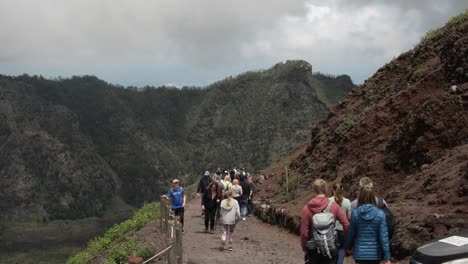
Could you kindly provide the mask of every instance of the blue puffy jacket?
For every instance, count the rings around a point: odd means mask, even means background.
[[[352,211],[352,214],[345,247],[353,250],[353,256],[355,260],[390,260],[391,258],[389,244],[389,240],[385,215],[383,211],[370,204],[365,204]]]

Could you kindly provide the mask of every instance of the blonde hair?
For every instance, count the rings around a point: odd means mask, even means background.
[[[227,193],[227,200],[226,204],[228,208],[229,207],[231,206],[231,202],[233,195],[233,191],[231,190],[230,189]]]
[[[240,182],[236,179],[234,179],[233,183],[234,185],[238,185],[239,183]]]
[[[327,190],[327,182],[322,179],[316,179],[313,183],[313,189],[317,195],[322,194],[326,194]]]
[[[228,175],[224,177],[224,181],[229,181],[230,183],[230,179],[231,180],[229,175]]]

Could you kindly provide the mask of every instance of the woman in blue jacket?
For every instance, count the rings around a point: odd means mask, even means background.
[[[363,187],[360,191],[358,208],[352,211],[352,214],[350,224],[348,231],[348,235],[345,246],[348,250],[352,250],[353,257],[358,264],[378,264],[382,260],[384,260],[386,264],[390,264],[391,254],[390,256],[389,240],[386,220],[384,212],[377,208],[376,205],[375,195],[371,188],[367,187]]]

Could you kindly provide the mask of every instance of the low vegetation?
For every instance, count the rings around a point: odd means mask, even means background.
[[[104,251],[109,250],[108,257],[106,261],[107,264],[116,263],[122,263],[129,255],[137,255],[144,258],[150,257],[153,253],[151,249],[145,248],[139,248],[136,243],[132,241],[128,241],[125,235],[131,231],[137,230],[141,228],[151,221],[159,217],[159,203],[153,202],[155,203],[147,203],[135,213],[133,217],[119,224],[115,225],[111,228],[102,236],[94,239],[90,241],[85,249],[68,259],[67,264],[82,264],[86,263],[99,254],[103,253]]]

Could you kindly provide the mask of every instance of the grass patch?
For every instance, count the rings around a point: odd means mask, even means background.
[[[450,30],[456,30],[459,28],[463,28],[467,26],[468,26],[468,9],[465,10],[465,11],[458,15],[453,17],[446,23],[444,27],[432,30],[426,33],[426,34],[421,40],[421,44],[426,44],[435,39],[439,37],[443,34],[443,28],[447,28]]]
[[[152,220],[159,217],[159,203],[154,202],[152,203],[147,203],[135,213],[133,217],[121,223],[115,225],[108,230],[106,232],[103,236],[95,238],[89,242],[86,248],[82,251],[68,259],[67,264],[85,264],[95,256],[110,248],[111,244],[116,241],[121,241],[125,240],[124,235],[129,232],[140,229]],[[113,248],[109,254],[109,262],[105,263],[121,263],[117,261],[122,254],[135,253],[139,250],[133,242],[126,241],[115,248]],[[130,256],[128,254],[124,257]],[[114,262],[111,261],[113,258]]]
[[[338,127],[338,129],[341,133],[343,135],[352,129],[356,124],[356,122],[352,119],[348,118],[342,121],[341,121]]]
[[[413,81],[421,79],[425,74],[426,74],[427,70],[424,66],[421,66],[417,68],[413,73],[411,79]]]

